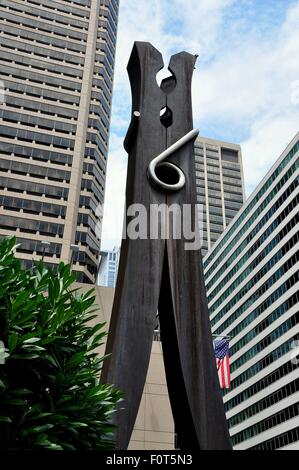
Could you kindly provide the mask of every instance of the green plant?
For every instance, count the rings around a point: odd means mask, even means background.
[[[10,449],[108,449],[114,447],[113,438],[114,427],[111,423],[111,416],[121,398],[120,392],[112,387],[100,383],[99,379],[102,361],[106,358],[100,356],[95,350],[102,342],[105,335],[103,331],[104,323],[91,326],[90,321],[95,318],[95,297],[92,290],[83,294],[71,288],[74,278],[69,265],[60,264],[56,274],[46,269],[42,261],[30,270],[22,269],[20,263],[15,257],[15,239],[1,239],[0,244],[0,339],[5,345],[5,358],[0,359],[0,446],[1,450]]]

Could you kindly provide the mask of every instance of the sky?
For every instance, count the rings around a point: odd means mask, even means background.
[[[193,77],[192,94],[194,127],[198,127],[202,136],[240,144],[242,149],[246,195],[250,195],[297,132],[299,120],[299,0],[120,0],[120,5],[110,139],[108,159],[102,240],[102,249],[112,249],[114,245],[120,245],[123,217],[127,161],[127,155],[123,147],[123,140],[130,122],[131,110],[131,93],[126,67],[134,41],[149,41],[162,52],[165,68],[160,74],[165,76],[170,56],[183,50],[199,55]]]

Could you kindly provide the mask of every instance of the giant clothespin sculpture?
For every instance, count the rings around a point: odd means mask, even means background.
[[[169,238],[152,237],[150,222],[144,229],[146,235],[135,239],[125,238],[122,243],[118,276],[106,352],[111,355],[104,365],[103,380],[119,387],[124,393],[124,401],[115,416],[117,427],[117,448],[126,450],[134,426],[147,374],[158,309],[167,384],[180,449],[230,449],[230,442],[215,363],[208,313],[200,249],[186,249],[186,239],[174,235],[172,225],[168,226]],[[191,82],[196,56],[182,52],[171,57],[169,68],[172,76],[163,80],[159,88],[156,79],[157,72],[163,68],[162,55],[150,43],[135,42],[128,65],[128,71],[132,92],[132,119],[125,141],[125,148],[129,154],[126,193],[126,203],[125,228],[130,223],[130,208],[132,204],[141,204],[150,212],[150,206],[165,204],[168,208],[173,204],[193,207],[192,227],[197,232],[194,148],[194,140],[199,132],[192,128]]]

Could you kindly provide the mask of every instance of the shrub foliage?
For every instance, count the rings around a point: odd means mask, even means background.
[[[91,326],[90,321],[95,318],[95,298],[93,290],[82,294],[71,286],[74,279],[69,265],[60,264],[56,274],[46,269],[42,261],[29,270],[22,269],[20,262],[14,257],[16,239],[3,239],[0,243],[0,339],[2,347],[0,351],[0,449],[32,449],[104,449],[113,448],[113,426],[111,422],[111,416],[121,398],[120,392],[110,386],[101,384],[99,378],[103,359],[95,350],[102,342],[105,335],[102,324]]]

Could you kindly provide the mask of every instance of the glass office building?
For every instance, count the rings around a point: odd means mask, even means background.
[[[119,263],[120,253],[120,247],[114,247],[113,250],[102,251],[100,261],[99,270],[98,285],[102,286],[114,288],[116,284]]]
[[[18,250],[18,256],[27,267],[44,252],[46,262],[54,268],[61,261],[68,262],[73,259],[74,269],[78,274],[78,281],[91,283],[95,281],[99,261],[100,239],[101,234],[98,225],[97,207],[103,203],[110,118],[118,12],[118,0],[0,0],[0,79],[4,93],[4,101],[0,106],[0,236],[16,235],[21,245]]]
[[[299,211],[299,137],[298,133],[204,259],[204,270],[212,329],[214,334],[231,336],[230,346],[232,387],[224,393],[224,402],[234,449],[274,450],[280,448],[299,449],[299,361],[298,355],[299,339],[298,305],[299,297]]]
[[[195,142],[195,156],[197,199],[201,206],[202,250],[203,257],[207,253],[242,206],[245,200],[244,182],[241,149],[239,145],[215,140],[203,137],[198,137]]]

